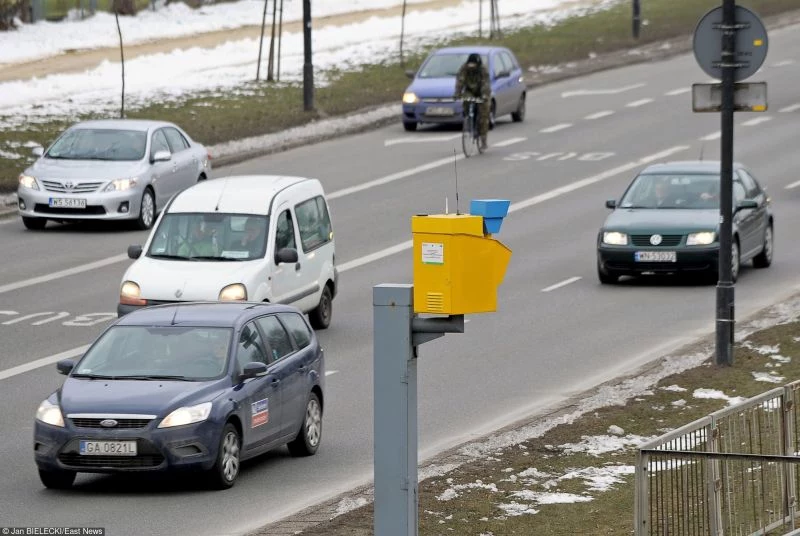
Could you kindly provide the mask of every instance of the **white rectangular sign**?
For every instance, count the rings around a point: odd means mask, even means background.
[[[432,243],[422,242],[422,262],[425,264],[444,264],[443,251],[443,243]]]

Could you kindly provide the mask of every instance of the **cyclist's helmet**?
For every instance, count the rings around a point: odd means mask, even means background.
[[[482,62],[480,54],[476,53],[472,53],[468,56],[467,63],[470,64],[476,64],[480,66]]]

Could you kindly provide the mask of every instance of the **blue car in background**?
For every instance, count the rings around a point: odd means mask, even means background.
[[[78,472],[103,473],[191,470],[203,471],[210,485],[221,490],[233,486],[242,461],[288,443],[289,452],[297,457],[316,454],[321,438],[325,355],[301,311],[289,306],[241,302],[168,304],[137,310],[114,322],[92,345],[77,363],[67,359],[57,363],[58,371],[68,376],[62,386],[38,406],[34,427],[34,456],[42,483],[49,488],[70,488]]]
[[[461,124],[463,120],[462,102],[454,99],[456,75],[459,69],[466,61],[470,53],[479,53],[490,74],[492,95],[490,127],[494,126],[497,117],[511,114],[513,121],[522,122],[525,116],[526,89],[521,68],[513,53],[507,48],[499,47],[475,46],[477,47],[452,47],[439,49],[430,54],[417,72],[408,71],[407,75],[413,80],[404,93],[402,101],[402,121],[406,131],[414,131],[419,124],[427,123],[440,124]]]

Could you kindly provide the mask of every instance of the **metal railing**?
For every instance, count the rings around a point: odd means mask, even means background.
[[[706,416],[643,445],[638,450],[635,477],[635,536],[642,536],[778,536],[800,536],[800,522],[796,499],[796,487],[800,473],[800,413],[797,408],[800,386],[799,381],[772,390]]]

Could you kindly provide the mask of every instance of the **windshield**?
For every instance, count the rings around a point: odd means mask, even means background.
[[[72,129],[62,135],[47,152],[46,157],[54,159],[89,160],[130,161],[137,161],[144,158],[147,139],[147,133],[143,131],[100,129]]]
[[[720,180],[719,175],[705,174],[644,174],[638,176],[626,192],[620,204],[620,208],[675,209],[712,209],[719,208],[719,196]]]
[[[221,376],[226,369],[232,330],[227,328],[190,327],[180,326],[116,326],[109,329],[93,347],[87,352],[74,370],[73,376],[109,378],[202,380],[207,380]]]
[[[156,231],[148,252],[148,256],[183,261],[198,260],[227,262],[244,261],[263,258],[266,252],[266,239],[269,220],[268,216],[215,213],[169,213],[164,215]]]
[[[466,61],[469,55],[467,52],[460,54],[439,54],[431,56],[428,60],[422,67],[417,76],[420,78],[430,78],[453,77],[457,75],[459,69]],[[488,60],[485,55],[481,55],[482,61],[484,65],[488,65]]]

